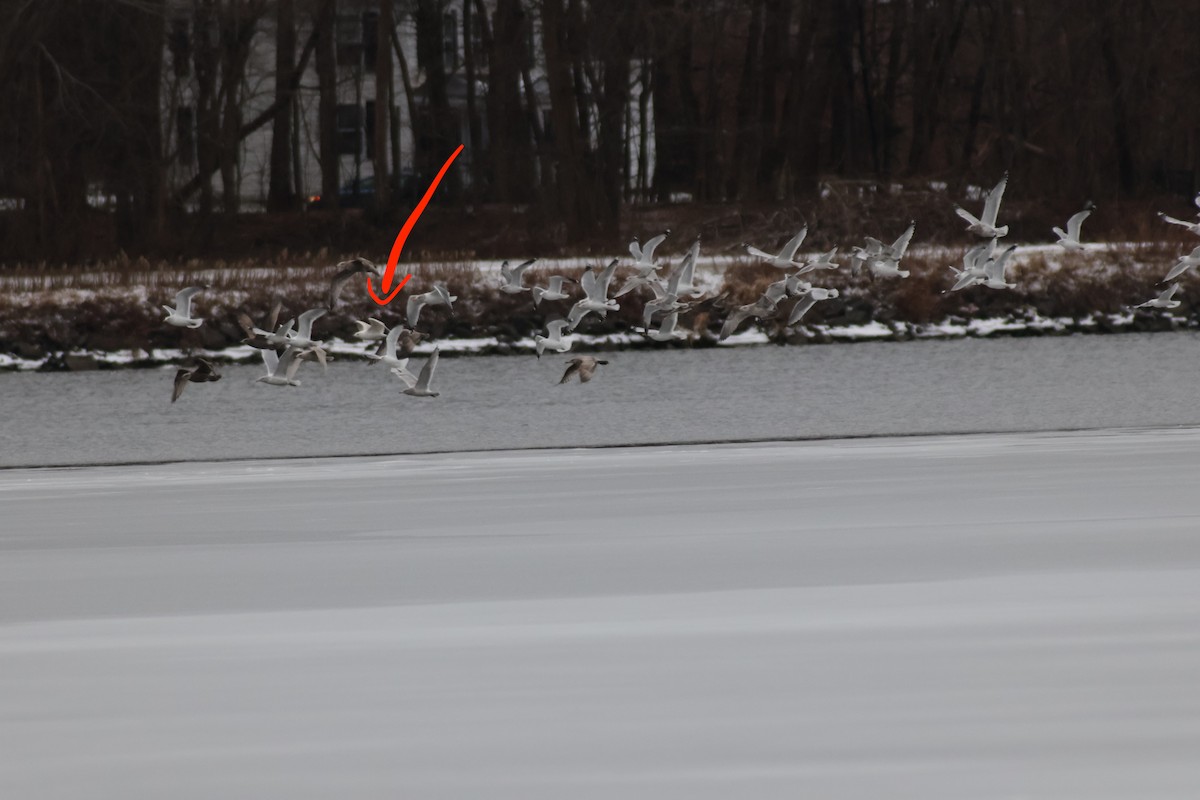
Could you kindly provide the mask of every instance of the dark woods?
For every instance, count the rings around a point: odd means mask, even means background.
[[[468,150],[440,191],[438,202],[465,209],[491,203],[529,209],[565,244],[617,235],[623,212],[635,203],[799,204],[818,198],[823,184],[882,181],[941,188],[957,198],[966,182],[987,183],[1008,169],[1026,192],[1072,204],[1194,190],[1200,135],[1200,63],[1193,56],[1200,51],[1200,3],[1170,0],[604,0],[3,0],[0,17],[0,258],[84,258],[105,240],[129,253],[201,249],[239,215],[320,213],[344,203],[346,187],[370,163],[369,215],[394,222],[458,143]]]

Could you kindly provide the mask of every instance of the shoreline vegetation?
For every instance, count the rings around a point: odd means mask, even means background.
[[[1046,243],[1023,246],[1016,252],[1012,273],[1019,287],[1001,292],[979,287],[946,294],[953,278],[948,267],[961,261],[963,246],[915,245],[904,259],[913,276],[897,282],[850,274],[848,267],[820,274],[818,284],[839,289],[841,297],[819,303],[800,325],[786,329],[787,304],[774,317],[748,324],[723,343],[716,339],[726,308],[753,301],[782,272],[739,253],[738,244],[702,249],[696,277],[708,294],[679,319],[690,338],[670,345],[654,342],[642,333],[642,312],[647,296],[640,290],[621,297],[621,308],[604,319],[588,318],[576,333],[574,348],[578,352],[635,348],[811,344],[863,341],[1164,331],[1200,328],[1200,304],[1192,300],[1195,278],[1186,277],[1174,312],[1133,308],[1162,291],[1158,281],[1186,244],[1161,240],[1143,242],[1095,243],[1077,254]],[[228,363],[258,363],[259,353],[243,344],[235,316],[243,310],[258,322],[278,298],[284,302],[284,319],[324,303],[334,263],[345,255],[322,250],[293,256],[284,249],[272,260],[191,260],[179,263],[120,258],[76,268],[16,265],[0,273],[0,369],[47,371],[159,366],[201,356]],[[514,295],[500,292],[499,261],[457,260],[421,263],[400,263],[398,273],[413,272],[409,286],[390,306],[379,308],[362,289],[346,289],[337,308],[318,321],[316,332],[336,359],[362,358],[374,347],[354,340],[354,320],[375,316],[390,326],[401,321],[405,297],[441,281],[458,297],[453,314],[431,307],[427,323],[433,339],[417,351],[439,346],[443,354],[532,354],[533,336],[551,319],[564,316],[572,301],[547,302],[536,308],[528,292]],[[162,308],[180,287],[200,283],[210,286],[195,299],[195,312],[208,321],[198,330],[183,330],[164,325]],[[543,285],[551,273],[577,278],[588,264],[604,264],[618,253],[588,258],[541,259],[526,275],[526,286]],[[667,264],[676,263],[689,241],[675,235],[659,253]],[[848,261],[845,247],[836,260]],[[618,282],[633,270],[618,271]]]

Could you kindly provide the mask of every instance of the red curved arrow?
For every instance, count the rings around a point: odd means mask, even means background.
[[[389,293],[390,288],[395,276],[396,266],[403,247],[410,232],[430,201],[437,187],[454,160],[465,147],[461,143],[445,162],[420,201],[409,216],[394,242],[381,283],[381,288],[386,297],[382,299],[375,293],[368,274],[366,281],[369,294],[376,303],[382,306],[393,300],[412,276],[409,274]]]

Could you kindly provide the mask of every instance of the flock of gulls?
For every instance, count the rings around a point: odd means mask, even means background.
[[[501,291],[510,294],[530,293],[535,307],[574,299],[576,283],[582,292],[563,316],[548,321],[545,334],[533,336],[537,358],[547,351],[567,353],[573,342],[567,337],[592,313],[601,318],[621,307],[616,299],[635,291],[650,292],[644,306],[643,333],[659,343],[689,337],[679,326],[679,315],[704,306],[727,312],[718,339],[727,340],[745,320],[777,318],[790,299],[785,327],[797,325],[818,302],[839,297],[838,289],[815,286],[809,281],[817,271],[839,270],[843,265],[835,261],[838,248],[797,261],[797,255],[807,235],[806,225],[775,254],[743,242],[744,252],[783,273],[752,303],[730,307],[727,295],[712,297],[694,283],[701,242],[695,240],[678,264],[660,276],[665,265],[654,256],[671,231],[667,230],[643,243],[635,237],[628,247],[632,258],[620,289],[611,290],[621,259],[614,259],[604,268],[588,266],[578,281],[559,275],[549,276],[546,286],[525,286],[524,275],[537,258],[512,266],[506,261],[500,266]],[[326,342],[314,337],[313,324],[335,306],[344,287],[358,275],[381,281],[385,270],[363,257],[341,262],[330,282],[327,305],[306,310],[293,319],[280,323],[281,304],[278,300],[262,328],[245,313],[237,319],[247,336],[242,342],[260,350],[266,371],[257,381],[274,386],[300,386],[296,373],[306,360],[327,364]],[[377,317],[357,322],[356,340],[379,343],[367,359],[385,364],[402,385],[401,393],[416,397],[438,397],[432,385],[440,350],[435,348],[416,375],[407,367],[413,350],[430,335],[418,329],[423,309],[444,305],[452,314],[455,297],[440,283],[429,291],[407,297],[405,324],[389,328]],[[1007,173],[986,196],[979,217],[958,206],[955,213],[968,223],[967,231],[984,240],[965,251],[961,267],[950,266],[955,282],[943,294],[979,286],[1002,291],[1017,286],[1007,279],[1008,265],[1018,245],[1001,246],[1009,228],[997,221],[1008,178]],[[866,269],[873,279],[905,279],[910,273],[900,267],[916,229],[914,222],[890,244],[867,236],[863,245],[853,247],[848,262],[853,275]],[[1181,304],[1174,298],[1180,277],[1200,265],[1200,245],[1176,263],[1160,283],[1171,283],[1160,295],[1134,308],[1173,309]],[[191,286],[177,293],[174,307],[164,305],[166,325],[198,329],[205,320],[192,316],[192,299],[207,286]],[[188,383],[216,382],[222,377],[210,360],[197,357],[193,367],[177,369],[171,402],[178,400]],[[1069,251],[1082,250],[1081,227],[1095,207],[1090,203],[1068,220],[1066,229],[1054,227],[1058,245]],[[585,384],[594,377],[597,367],[609,363],[590,356],[571,357],[559,383],[564,384],[576,376]],[[1200,193],[1193,200],[1198,209],[1197,220],[1190,222],[1160,213],[1159,217],[1200,237]]]

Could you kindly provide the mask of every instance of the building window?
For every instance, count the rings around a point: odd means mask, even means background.
[[[374,72],[378,54],[378,31],[379,13],[375,11],[367,11],[362,13],[362,44],[364,68],[368,72]]]
[[[443,14],[443,53],[446,67],[448,71],[456,70],[459,64],[458,43],[458,20],[456,12],[450,11]]]
[[[364,21],[359,15],[338,15],[336,29],[336,56],[338,64],[347,66],[360,67],[363,55],[363,45]]]
[[[339,104],[337,108],[337,151],[339,155],[349,155],[358,156],[361,149],[362,121],[362,110],[358,105],[348,104]]]
[[[178,154],[177,159],[180,165],[191,167],[195,163],[196,157],[195,119],[194,110],[191,106],[180,106],[176,112],[176,119]]]
[[[171,19],[167,42],[171,61],[171,66],[176,77],[181,78],[189,76],[192,57],[192,52],[189,19],[181,17],[175,17]]]

